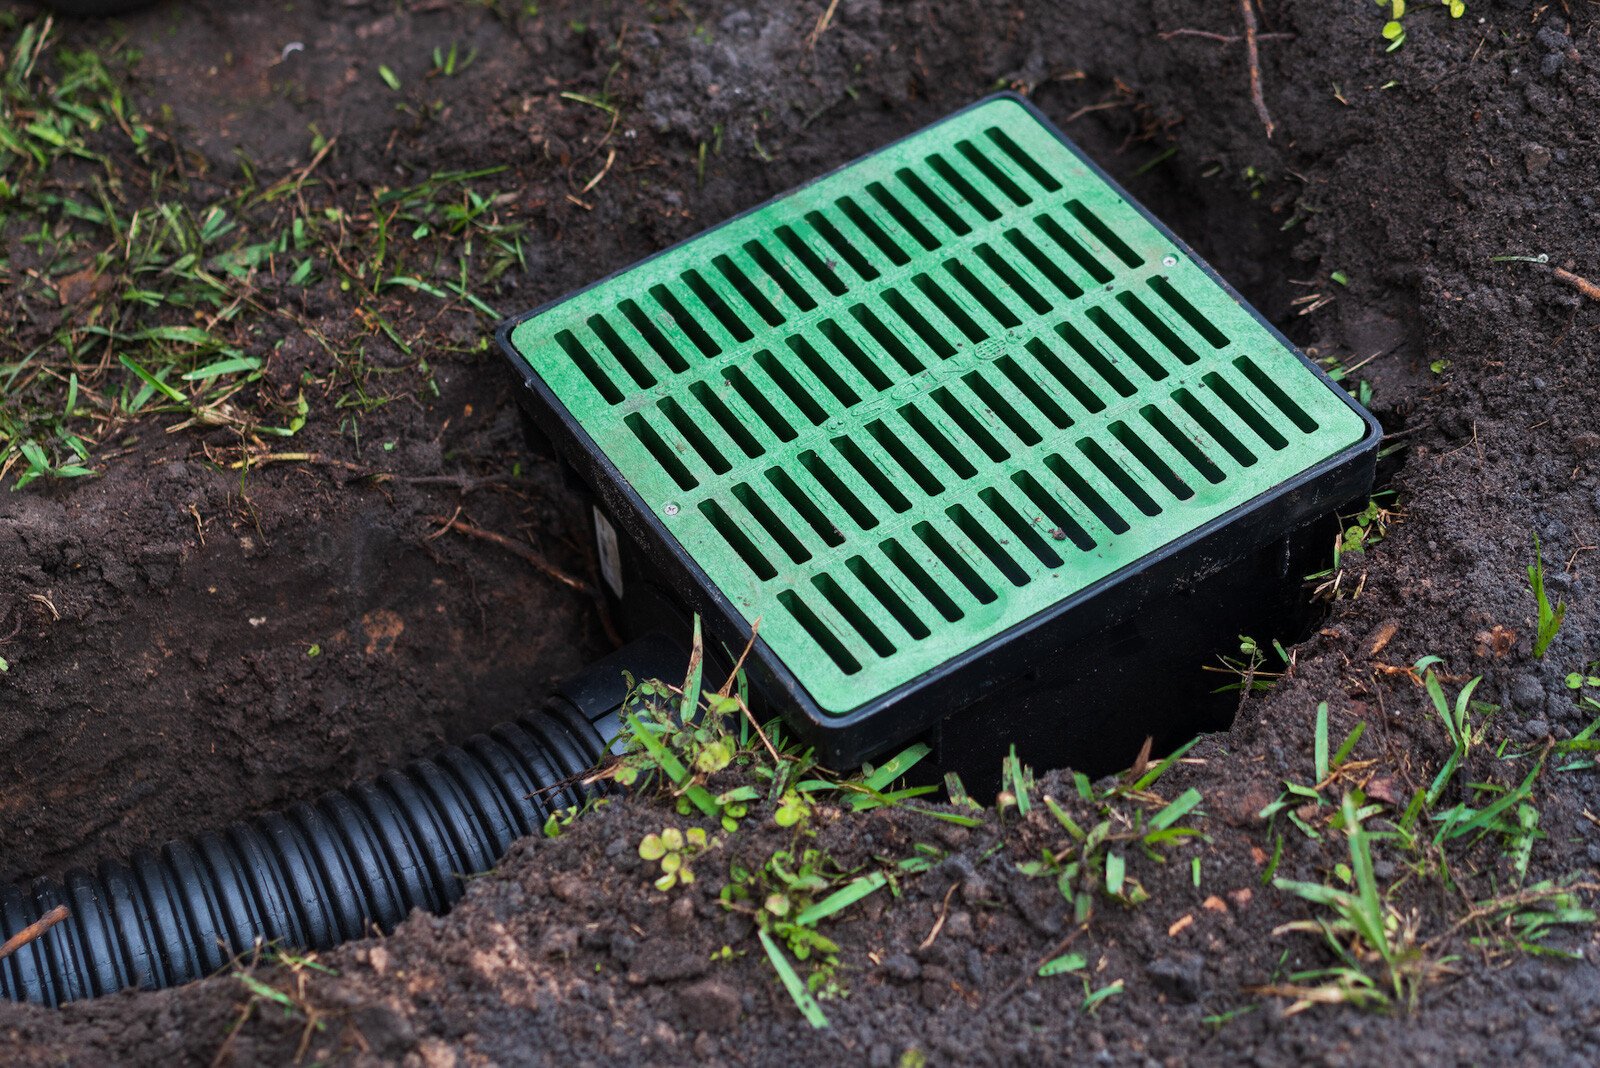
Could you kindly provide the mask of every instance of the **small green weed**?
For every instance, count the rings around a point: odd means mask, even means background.
[[[1386,904],[1375,877],[1371,848],[1372,834],[1361,824],[1364,816],[1349,793],[1341,801],[1342,822],[1349,841],[1350,864],[1335,873],[1342,886],[1275,878],[1272,885],[1327,909],[1331,915],[1285,924],[1274,932],[1309,931],[1322,934],[1341,962],[1336,966],[1290,976],[1296,987],[1288,991],[1296,998],[1290,1013],[1320,1002],[1338,1002],[1366,1006],[1396,1001],[1412,1005],[1422,982],[1446,962],[1429,960],[1417,943],[1415,918],[1404,918]],[[1375,980],[1367,970],[1369,964],[1377,966],[1379,977]],[[1266,991],[1281,994],[1284,990]]]
[[[1189,748],[1185,746],[1130,783],[1120,780],[1099,791],[1081,773],[1074,776],[1078,806],[1087,807],[1093,815],[1087,829],[1049,794],[1039,800],[1068,837],[1056,848],[1045,849],[1038,859],[1017,863],[1016,871],[1029,877],[1053,877],[1061,894],[1072,907],[1075,924],[1089,923],[1097,900],[1105,899],[1130,908],[1149,900],[1149,893],[1129,868],[1129,857],[1142,857],[1147,863],[1165,863],[1167,850],[1183,839],[1202,836],[1199,830],[1182,822],[1191,816],[1203,800],[1199,791],[1190,788],[1169,802],[1150,792],[1150,787]],[[1026,786],[1016,793],[1018,814],[1026,815],[1031,803]],[[1024,781],[1019,773],[1013,782]]]
[[[1535,563],[1527,567],[1529,583],[1536,600],[1537,612],[1537,629],[1533,652],[1535,657],[1542,659],[1561,628],[1567,609],[1566,603],[1560,602],[1553,607],[1546,594],[1542,547],[1536,534],[1534,540],[1536,555]]]
[[[1321,702],[1317,707],[1313,737],[1313,779],[1305,785],[1284,779],[1284,792],[1258,814],[1260,819],[1270,820],[1281,814],[1308,838],[1317,839],[1321,837],[1320,832],[1312,826],[1312,820],[1325,803],[1324,791],[1342,780],[1357,776],[1372,765],[1372,761],[1352,761],[1350,757],[1364,732],[1366,724],[1360,721],[1346,733],[1335,752],[1329,752],[1329,711],[1327,702]]]
[[[1374,494],[1362,511],[1344,518],[1344,523],[1334,542],[1332,564],[1328,569],[1306,576],[1306,583],[1314,583],[1313,596],[1320,600],[1336,601],[1347,595],[1353,600],[1359,598],[1365,584],[1365,572],[1360,573],[1353,590],[1346,591],[1346,572],[1354,564],[1350,557],[1364,557],[1365,552],[1383,541],[1390,527],[1403,516],[1393,507],[1395,493],[1387,490]]]
[[[638,855],[646,861],[658,861],[663,874],[654,881],[655,889],[665,892],[680,884],[689,886],[696,880],[689,863],[694,857],[715,845],[702,827],[691,827],[685,832],[669,825],[659,833],[649,833],[640,841]]]
[[[1388,18],[1381,31],[1382,37],[1389,42],[1386,51],[1392,52],[1401,47],[1407,38],[1403,20],[1407,12],[1407,0],[1377,0],[1378,7],[1388,9]],[[1459,19],[1464,15],[1466,8],[1465,0],[1439,0],[1452,19]]]
[[[1262,693],[1270,690],[1283,675],[1284,671],[1266,671],[1262,669],[1268,658],[1260,642],[1249,636],[1239,635],[1239,657],[1219,656],[1221,666],[1203,665],[1202,670],[1235,676],[1238,680],[1216,688],[1213,693],[1236,692]],[[1271,650],[1285,668],[1292,666],[1292,656],[1275,638],[1270,643]]]

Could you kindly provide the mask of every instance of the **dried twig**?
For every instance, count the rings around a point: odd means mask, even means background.
[[[572,589],[598,599],[600,595],[592,586],[570,575],[551,564],[527,545],[500,534],[480,528],[455,517],[428,516],[429,521],[442,524],[443,528],[496,545],[522,558],[542,574]]]
[[[736,698],[739,707],[746,718],[774,761],[774,768],[782,764],[782,758],[756,719],[753,713],[742,698]]]
[[[941,932],[947,918],[951,899],[959,884],[958,882],[953,882],[944,896],[940,911],[935,923],[927,936],[918,946],[919,951],[926,950],[932,946]]]
[[[1227,44],[1237,43],[1245,38],[1239,35],[1230,35],[1189,28],[1181,28],[1158,33],[1159,39],[1165,41],[1180,37],[1192,37]],[[1266,33],[1256,35],[1256,41],[1287,40],[1293,39],[1296,35],[1291,33]]]
[[[66,905],[58,905],[37,920],[18,931],[0,946],[0,960],[4,959],[31,942],[39,938],[52,927],[68,918],[71,913]]]
[[[615,161],[617,153],[614,147],[608,150],[606,161],[600,171],[579,190],[579,195],[585,195],[589,193],[605,178]]]
[[[731,694],[733,687],[758,635],[761,620],[759,616],[752,626],[750,635],[745,646],[723,684],[717,695],[725,697]]]
[[[1019,988],[1029,983],[1037,976],[1038,970],[1050,961],[1064,954],[1078,937],[1087,929],[1087,923],[1075,925],[1065,938],[1058,943],[1042,957],[1037,960],[1025,973],[1017,978],[996,997],[988,1001],[987,1005],[1003,1005],[1009,1003],[1011,995]]]
[[[805,40],[805,46],[807,51],[814,49],[818,39],[829,27],[839,5],[839,0],[830,0],[830,2],[810,33]]]
[[[1258,28],[1254,5],[1255,0],[1241,0],[1241,7],[1245,30],[1251,97],[1257,113],[1264,125],[1268,140],[1272,138],[1276,126],[1264,100],[1259,59]]]
[[[1551,268],[1555,276],[1571,285],[1586,297],[1596,301],[1600,301],[1600,286],[1583,277],[1561,268]]]

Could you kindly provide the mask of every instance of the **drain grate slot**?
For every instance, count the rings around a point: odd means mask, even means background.
[[[1086,552],[1095,548],[1096,543],[1056,498],[1046,491],[1030,473],[1020,472],[1012,476],[1012,481],[1034,507],[1054,525],[1048,533],[1056,541],[1069,540],[1078,548]]]
[[[1206,386],[1217,396],[1263,441],[1274,451],[1285,447],[1288,439],[1266,418],[1264,414],[1242,395],[1231,382],[1215,372],[1208,372],[1202,379]]]
[[[925,347],[941,360],[947,359],[957,351],[955,344],[941,331],[937,330],[905,296],[893,289],[886,289],[883,296],[884,301],[913,332]]]
[[[1016,182],[991,160],[970,140],[963,139],[956,142],[956,149],[984,178],[1017,206],[1024,206],[1031,203],[1031,199]]]
[[[739,524],[715,501],[708,500],[700,503],[699,509],[714,528],[760,580],[765,581],[776,577],[777,571],[756,546],[745,527]]]
[[[1012,385],[1021,393],[1055,426],[1063,429],[1074,424],[1072,418],[1050,394],[1040,376],[1031,375],[1010,355],[1004,355],[995,360],[995,365]]]
[[[675,452],[663,440],[655,428],[642,414],[635,412],[625,417],[625,424],[662,469],[666,471],[680,489],[689,490],[696,488],[699,482]]]
[[[1151,279],[1150,285],[1153,291],[1171,307],[1214,348],[1224,348],[1228,343],[1227,337],[1216,325],[1203,315],[1162,276]]]
[[[822,621],[808,604],[794,590],[782,590],[777,595],[778,601],[800,625],[844,675],[853,675],[861,671],[861,663]]]
[[[1115,366],[1109,357],[1070,322],[1064,322],[1057,325],[1056,332],[1089,367],[1113,390],[1122,397],[1132,397],[1136,391],[1134,386]],[[1105,408],[1105,403],[1097,398],[1097,411]]]
[[[860,402],[861,397],[845,381],[833,363],[823,358],[804,337],[794,335],[787,338],[787,344],[805,367],[844,408],[849,408]]]
[[[965,537],[1011,585],[1018,587],[1025,586],[1031,579],[1031,575],[1006,552],[995,538],[964,506],[954,505],[947,509],[946,513]]]
[[[929,627],[913,612],[904,597],[893,588],[880,570],[873,568],[862,556],[858,555],[847,559],[847,568],[855,578],[895,620],[913,640],[925,640],[931,633]]]
[[[682,353],[674,346],[670,344],[658,328],[632,300],[623,300],[617,306],[627,321],[671,372],[680,374],[688,370],[689,364]],[[631,348],[618,336],[619,347]],[[598,316],[590,318],[591,323],[596,321],[607,322]]]
[[[1033,219],[1038,228],[1073,259],[1090,277],[1095,283],[1103,285],[1111,282],[1115,275],[1103,262],[1058,223],[1056,219],[1048,214],[1040,214]]]
[[[949,574],[955,578],[979,604],[990,604],[998,600],[998,593],[984,582],[967,558],[958,552],[932,523],[920,522],[913,529],[916,535]]]
[[[1304,409],[1297,404],[1247,356],[1240,356],[1233,361],[1234,366],[1283,414],[1292,422],[1301,433],[1310,434],[1316,432],[1317,424]]]
[[[1062,188],[1061,182],[1028,153],[1023,150],[1004,129],[994,126],[985,130],[985,135],[1038,185],[1046,192],[1055,192]]]
[[[839,352],[874,391],[883,391],[890,387],[891,379],[854,339],[831,318],[818,322],[817,331]]]
[[[861,600],[845,594],[831,574],[824,573],[814,576],[812,582],[829,604],[867,644],[878,657],[892,656],[896,650],[861,606]]]
[[[800,564],[810,559],[812,554],[770,507],[763,495],[746,483],[738,483],[732,488],[733,495],[762,528],[793,562]]]
[[[883,471],[862,449],[855,441],[847,437],[840,437],[832,440],[832,445],[846,461],[894,512],[904,512],[910,509],[911,503],[888,478]]]
[[[1018,265],[1004,258],[989,244],[976,245],[975,251],[982,262],[1000,279],[1003,286],[1019,296],[1028,304],[1032,312],[1038,315],[1046,314],[1051,308],[1050,302],[1024,276]]]
[[[645,366],[634,349],[624,344],[607,321],[595,314],[586,321],[590,328],[639,387],[646,389],[653,387],[656,383],[656,379]]]
[[[972,228],[940,195],[933,190],[915,173],[908,168],[903,168],[895,173],[900,182],[915,195],[922,205],[936,216],[947,230],[958,237],[971,233]],[[938,247],[939,243],[924,244],[930,251]]]
[[[902,266],[910,262],[910,256],[892,239],[882,225],[853,199],[847,196],[839,198],[836,204],[856,230],[866,237],[893,266]]]
[[[716,319],[733,339],[736,344],[746,342],[754,336],[752,331],[733,311],[718,292],[697,270],[687,270],[680,277],[699,300],[701,305],[710,309]]]
[[[813,499],[797,485],[786,471],[776,467],[767,469],[765,476],[782,497],[811,528],[825,544],[831,547],[843,544],[845,536],[826,516]]]
[[[861,304],[850,307],[850,313],[878,344],[886,352],[895,360],[908,375],[916,375],[925,370],[925,366],[916,356],[902,338],[887,326],[872,310]]]
[[[1026,235],[1019,230],[1013,229],[1005,232],[1005,239],[1015,247],[1028,263],[1069,299],[1075,299],[1084,295],[1084,289],[1065,272],[1056,261],[1048,256]]]
[[[1109,227],[1091,210],[1079,200],[1072,200],[1067,205],[1067,210],[1103,245],[1119,258],[1127,267],[1138,267],[1144,262],[1116,232]]]
[[[828,414],[814,399],[811,392],[801,387],[787,368],[771,351],[763,350],[755,354],[755,362],[788,400],[813,425],[820,424],[826,420]]]
[[[942,492],[944,487],[928,468],[906,444],[903,438],[891,431],[881,419],[873,421],[867,425],[868,432],[878,444],[918,486],[926,496],[935,496]]]
[[[1226,476],[1219,467],[1203,452],[1194,438],[1183,433],[1166,413],[1153,405],[1146,405],[1141,410],[1142,417],[1204,478],[1213,484],[1220,484]]]
[[[605,401],[609,404],[620,404],[624,396],[609,374],[601,368],[597,360],[578,340],[570,330],[561,330],[555,336],[556,341],[574,365],[579,369]]]
[[[941,429],[919,408],[913,404],[908,404],[897,411],[907,424],[933,451],[945,464],[958,481],[964,481],[976,475],[976,469],[963,453],[959,451]]]
[[[738,267],[729,255],[720,255],[713,260],[713,264],[744,300],[769,326],[780,326],[785,320],[783,315],[743,270]]]
[[[995,515],[1046,569],[1053,570],[1063,563],[1062,558],[1048,546],[1036,527],[1025,520],[997,488],[987,487],[979,492],[979,497]]]
[[[790,227],[785,225],[776,227],[774,232],[786,248],[831,295],[839,296],[848,291],[845,284],[818,253],[809,245]]]
[[[902,230],[926,250],[931,251],[937,250],[941,244],[922,224],[918,218],[897,199],[880,183],[875,182],[868,185],[867,189],[872,198],[889,214]],[[899,176],[903,182],[908,172],[902,172]]]
[[[800,464],[835,503],[863,530],[869,530],[877,526],[879,521],[875,513],[863,503],[859,496],[813,450],[799,453]]]
[[[723,378],[757,418],[781,442],[793,441],[798,434],[793,426],[778,410],[765,392],[758,388],[739,367],[725,367],[722,372]]]
[[[761,618],[762,650],[825,715],[839,715],[938,673],[939,666],[1217,522],[1227,522],[1283,484],[1361,442],[1368,426],[1355,410],[1183,249],[1023,107],[1003,98],[973,108],[519,321],[506,338],[534,388],[532,403],[581,449],[600,453],[621,480],[605,498],[636,510],[622,525],[660,541],[661,559],[685,559],[722,594],[706,601],[741,627]]]

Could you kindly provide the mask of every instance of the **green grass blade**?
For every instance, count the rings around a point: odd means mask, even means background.
[[[706,816],[715,818],[721,815],[721,808],[705,788],[693,783],[691,774],[681,762],[650,730],[646,729],[634,715],[629,715],[627,721],[634,735],[674,783],[684,789],[684,795]]]
[[[1047,962],[1039,967],[1036,974],[1041,977],[1048,977],[1068,972],[1079,971],[1085,969],[1089,963],[1084,955],[1077,953],[1066,953]]]
[[[840,911],[861,900],[887,884],[887,878],[881,871],[855,879],[844,887],[798,913],[793,922],[803,926],[812,926],[818,921]]]
[[[700,702],[704,668],[704,658],[701,623],[697,614],[694,621],[690,657],[684,685],[679,718],[681,723],[687,725],[693,722]]]
[[[1357,723],[1346,736],[1332,758],[1331,767],[1341,767],[1350,756],[1366,729],[1366,723],[1362,721]]]
[[[931,752],[931,747],[919,742],[907,748],[874,770],[873,774],[865,780],[865,785],[875,791],[883,791],[897,779]]]
[[[152,389],[163,394],[169,399],[180,404],[188,404],[188,399],[186,395],[164,382],[142,366],[125,355],[119,355],[119,362]]]
[[[802,1015],[813,1028],[824,1029],[830,1026],[827,1018],[815,1001],[781,949],[765,931],[758,931],[758,937],[768,957],[789,995]]]
[[[1328,703],[1324,701],[1317,706],[1314,736],[1314,764],[1317,783],[1322,783],[1328,778],[1330,770],[1329,747]]]
[[[1191,787],[1165,807],[1150,820],[1151,830],[1164,830],[1195,808],[1202,801],[1202,794],[1196,789]]]

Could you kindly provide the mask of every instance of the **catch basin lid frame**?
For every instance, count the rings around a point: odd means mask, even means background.
[[[577,292],[502,325],[500,343],[529,389],[533,414],[718,637],[732,645],[759,620],[753,670],[807,734],[845,730],[939,682],[985,687],[972,666],[1005,643],[1124,585],[1135,602],[1145,572],[1213,569],[1340,503],[1372,468],[1378,425],[1163,226],[1122,191],[1025,100],[1001,93]],[[971,697],[945,688],[898,723],[927,720]]]

